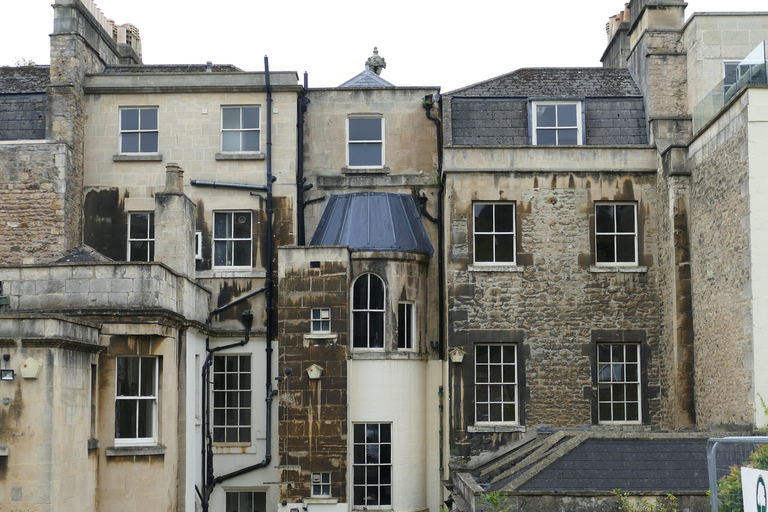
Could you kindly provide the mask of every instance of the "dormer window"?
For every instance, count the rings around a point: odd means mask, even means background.
[[[532,107],[533,128],[532,139],[532,145],[582,145],[581,102],[533,102]]]

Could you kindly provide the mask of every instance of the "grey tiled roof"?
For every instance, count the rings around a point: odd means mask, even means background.
[[[340,195],[332,195],[324,212],[310,244],[314,246],[333,245],[346,245],[354,252],[367,251],[390,251],[426,254],[432,256],[434,250],[420,218],[419,212],[412,197],[405,194],[365,192]]]
[[[609,68],[523,68],[510,73],[446,93],[444,96],[479,97],[519,97],[523,98],[538,97],[576,98],[642,97],[642,94],[627,69]]]
[[[50,83],[50,70],[49,66],[23,66],[21,67],[0,67],[0,94],[18,94],[45,93],[47,87]]]
[[[150,73],[201,73],[207,71],[207,64],[186,64],[184,65],[142,65],[120,66],[113,66],[105,68],[102,73],[107,74],[120,74],[133,73],[137,74]],[[212,73],[230,73],[243,72],[243,70],[233,65],[225,64],[219,65],[217,64],[212,66]]]
[[[344,88],[370,88],[391,87],[395,87],[392,83],[388,82],[372,71],[366,68],[364,71],[337,87]]]

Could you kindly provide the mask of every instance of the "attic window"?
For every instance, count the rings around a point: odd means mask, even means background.
[[[380,117],[349,117],[347,121],[347,166],[351,168],[381,168],[384,164],[384,119]]]
[[[532,106],[533,131],[532,136],[532,145],[582,145],[581,102],[534,102]]]

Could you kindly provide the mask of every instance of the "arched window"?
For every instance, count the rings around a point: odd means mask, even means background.
[[[352,320],[353,324],[352,335],[353,348],[384,348],[384,316],[385,290],[383,280],[374,274],[363,274],[356,281],[353,287],[352,310]]]

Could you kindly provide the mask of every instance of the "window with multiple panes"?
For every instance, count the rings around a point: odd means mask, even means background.
[[[384,283],[377,275],[367,273],[361,276],[356,280],[353,289],[352,317],[353,325],[353,348],[384,348],[384,330],[385,326],[384,317],[385,291]]]
[[[473,203],[474,229],[474,263],[479,264],[497,264],[512,265],[516,263],[515,203],[510,201],[505,203]]]
[[[116,361],[116,394],[115,417],[115,444],[156,444],[158,399],[158,358],[154,357],[124,356],[117,356]]]
[[[312,485],[311,493],[313,497],[331,497],[331,476],[330,472],[315,472],[311,474],[311,487]]]
[[[237,492],[227,491],[226,495],[225,512],[264,512],[267,510],[266,505],[266,492],[241,491]]]
[[[347,121],[347,167],[380,167],[384,165],[384,119],[380,117],[349,117]]]
[[[240,107],[222,107],[222,135],[221,144],[222,152],[256,152],[260,151],[260,108],[257,106],[242,106]]]
[[[251,443],[251,355],[222,355],[213,357],[213,441],[217,443]]]
[[[532,106],[533,127],[532,142],[535,145],[582,145],[581,110],[581,102],[534,102]]]
[[[158,108],[122,108],[120,111],[120,153],[158,153]]]
[[[623,343],[619,344],[599,343],[597,347],[597,369],[598,423],[640,423],[641,419],[640,405],[641,393],[641,380],[640,343]]]
[[[154,247],[155,243],[154,226],[154,212],[137,212],[128,214],[128,248],[127,261],[141,261],[146,262],[154,260]]]
[[[358,423],[353,425],[353,505],[358,506],[383,506],[392,504],[392,446],[391,423]]]
[[[414,348],[414,344],[413,340],[414,336],[414,304],[402,302],[398,304],[398,349],[405,350],[410,350]]]
[[[517,357],[515,344],[477,344],[475,348],[475,420],[479,423],[518,423],[517,402]]]
[[[331,332],[330,321],[330,308],[311,308],[311,333],[316,334],[326,334]]]
[[[638,265],[637,206],[633,203],[595,203],[595,260],[597,265]]]
[[[243,212],[214,212],[214,267],[252,267],[252,216],[250,211]]]

